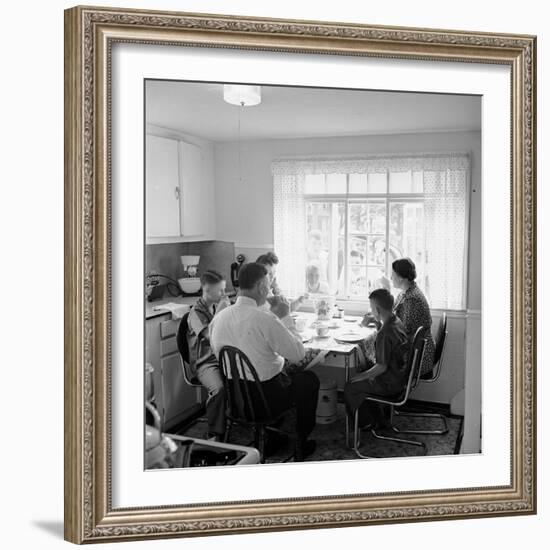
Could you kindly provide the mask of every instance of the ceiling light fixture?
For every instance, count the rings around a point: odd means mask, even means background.
[[[224,101],[231,104],[241,106],[254,106],[261,103],[261,86],[241,85],[224,85],[223,94]]]

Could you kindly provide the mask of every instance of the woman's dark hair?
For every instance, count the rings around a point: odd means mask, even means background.
[[[409,258],[401,258],[396,260],[392,264],[392,269],[401,277],[410,281],[414,281],[417,275],[416,272],[416,268],[414,262]]]
[[[257,262],[251,262],[242,265],[239,270],[238,277],[239,288],[242,290],[252,290],[259,281],[266,276],[268,272],[264,265]]]
[[[214,270],[206,270],[200,277],[201,286],[208,284],[216,284],[225,280],[224,276],[218,272]]]
[[[394,303],[394,299],[392,294],[388,290],[384,288],[379,288],[370,293],[369,299],[374,301],[381,309],[386,311],[391,312],[393,308]]]
[[[262,264],[263,265],[267,265],[271,266],[276,265],[279,263],[279,259],[275,253],[271,251],[261,255],[257,258],[256,263]]]

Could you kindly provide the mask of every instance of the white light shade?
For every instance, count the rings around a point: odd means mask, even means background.
[[[231,104],[247,106],[252,106],[260,104],[261,100],[261,86],[237,85],[224,85],[223,96],[225,101]]]

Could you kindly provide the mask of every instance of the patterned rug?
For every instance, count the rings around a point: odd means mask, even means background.
[[[355,452],[347,448],[345,442],[345,412],[343,403],[338,403],[336,421],[329,424],[317,424],[310,437],[316,441],[316,448],[313,454],[307,457],[306,461],[346,460],[357,459]],[[427,455],[445,455],[454,454],[461,431],[462,417],[450,416],[447,420],[449,431],[446,435],[420,435],[387,433],[383,434],[406,439],[412,439],[425,442],[427,450]],[[361,435],[361,453],[374,458],[416,456],[424,454],[423,448],[417,446],[376,439],[369,431],[363,431]],[[394,424],[403,429],[440,429],[441,421],[437,419],[423,418],[397,417]],[[236,425],[231,429],[229,442],[237,445],[252,446],[252,432],[245,427]],[[293,445],[290,439],[287,444],[283,444],[274,452],[266,457],[266,463],[278,463],[292,461]],[[181,434],[193,437],[204,437],[205,423],[199,422]],[[289,421],[282,424],[281,429],[290,429],[292,420],[290,415]]]

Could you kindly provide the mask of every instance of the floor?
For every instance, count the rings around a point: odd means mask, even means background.
[[[317,424],[310,437],[317,443],[314,453],[307,457],[306,461],[346,460],[358,458],[353,450],[345,447],[345,422],[344,405],[340,402],[337,407],[337,417],[334,423],[326,424]],[[442,455],[457,454],[462,426],[462,417],[448,415],[447,420],[449,431],[446,435],[416,435],[404,434],[400,437],[419,440],[425,443],[428,455]],[[424,454],[423,450],[416,446],[375,439],[367,430],[361,434],[361,452],[370,457],[395,457],[412,456]],[[441,422],[433,419],[415,419],[402,417],[396,419],[396,425],[405,429],[439,429]],[[290,441],[265,458],[267,463],[281,463],[292,459],[293,445]],[[229,442],[250,447],[252,440],[251,432],[244,427],[234,426],[231,431]],[[203,437],[206,428],[205,423],[199,422],[185,430],[185,435],[193,437]]]

